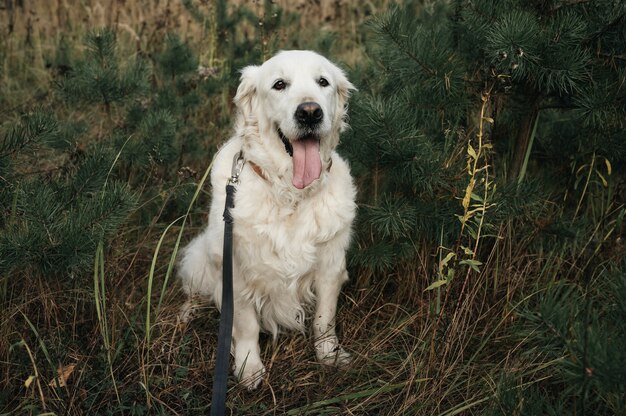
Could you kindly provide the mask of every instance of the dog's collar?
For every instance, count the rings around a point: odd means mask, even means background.
[[[258,176],[267,181],[269,180],[266,176],[261,168],[255,163],[251,161],[248,162],[252,169]]]

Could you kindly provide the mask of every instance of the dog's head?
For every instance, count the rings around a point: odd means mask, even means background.
[[[300,189],[304,188],[320,176],[323,162],[330,157],[330,153],[338,143],[340,133],[346,126],[346,106],[350,93],[355,88],[348,80],[342,70],[317,53],[309,51],[282,51],[260,66],[248,66],[242,70],[241,82],[234,100],[240,112],[239,116],[244,124],[249,123],[257,124],[260,136],[276,142],[266,144],[273,147],[284,147],[286,157],[293,158],[293,185]]]

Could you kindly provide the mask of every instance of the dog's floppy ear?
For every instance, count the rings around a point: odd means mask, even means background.
[[[340,69],[336,67],[336,72],[335,77],[337,84],[337,93],[338,97],[337,106],[337,113],[341,119],[340,131],[344,131],[348,127],[347,118],[347,103],[352,91],[357,91],[356,87],[348,80],[344,72]]]
[[[356,87],[348,80],[345,74],[341,69],[337,69],[336,79],[337,81],[337,90],[340,103],[341,106],[345,106],[350,96],[352,91],[357,91]]]
[[[240,83],[234,98],[234,102],[244,119],[248,119],[252,116],[253,102],[256,92],[256,84],[257,74],[259,67],[254,65],[245,67],[241,71]]]

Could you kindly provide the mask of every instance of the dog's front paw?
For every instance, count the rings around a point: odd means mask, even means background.
[[[316,354],[318,360],[321,364],[338,367],[344,367],[350,364],[352,360],[351,355],[342,348],[336,337],[328,337],[323,339],[322,339],[315,342]]]
[[[336,347],[336,351],[331,352],[325,355],[317,354],[318,361],[324,365],[339,367],[345,367],[349,365],[352,361],[352,356],[347,352],[339,345]]]
[[[186,324],[192,320],[197,311],[198,307],[197,301],[190,296],[180,308],[178,315],[178,322],[183,325]]]
[[[252,390],[256,389],[259,385],[266,371],[263,365],[260,361],[254,362],[249,361],[235,366],[234,372],[236,376],[242,385],[246,387],[248,390]]]

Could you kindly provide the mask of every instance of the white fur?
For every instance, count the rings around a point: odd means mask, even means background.
[[[275,336],[283,329],[305,331],[306,314],[313,311],[313,337],[318,359],[325,364],[343,365],[349,362],[349,355],[340,346],[334,329],[337,300],[341,285],[347,280],[345,253],[349,243],[352,223],[355,213],[355,188],[346,163],[334,150],[339,140],[339,134],[345,127],[345,110],[350,91],[354,89],[341,70],[323,57],[311,51],[283,51],[259,66],[250,66],[243,69],[240,85],[234,100],[239,110],[234,135],[216,154],[211,175],[212,197],[208,227],[183,250],[178,272],[189,298],[198,295],[208,298],[221,308],[222,273],[223,217],[226,185],[230,175],[234,153],[242,149],[246,160],[235,195],[234,221],[233,268],[235,309],[232,352],[235,358],[235,373],[248,388],[257,387],[265,370],[259,355],[258,335],[260,330],[266,330]],[[322,170],[320,178],[301,191],[292,185],[292,161],[278,135],[277,126],[291,140],[296,140],[302,130],[294,118],[296,107],[306,101],[315,101],[322,108],[324,118],[316,130],[320,143]],[[271,88],[277,79],[283,79],[287,87],[281,91]],[[264,178],[253,172],[250,161],[262,169]],[[182,310],[183,319],[188,319],[189,303]],[[320,77],[324,77],[330,85],[326,87],[319,84]]]

